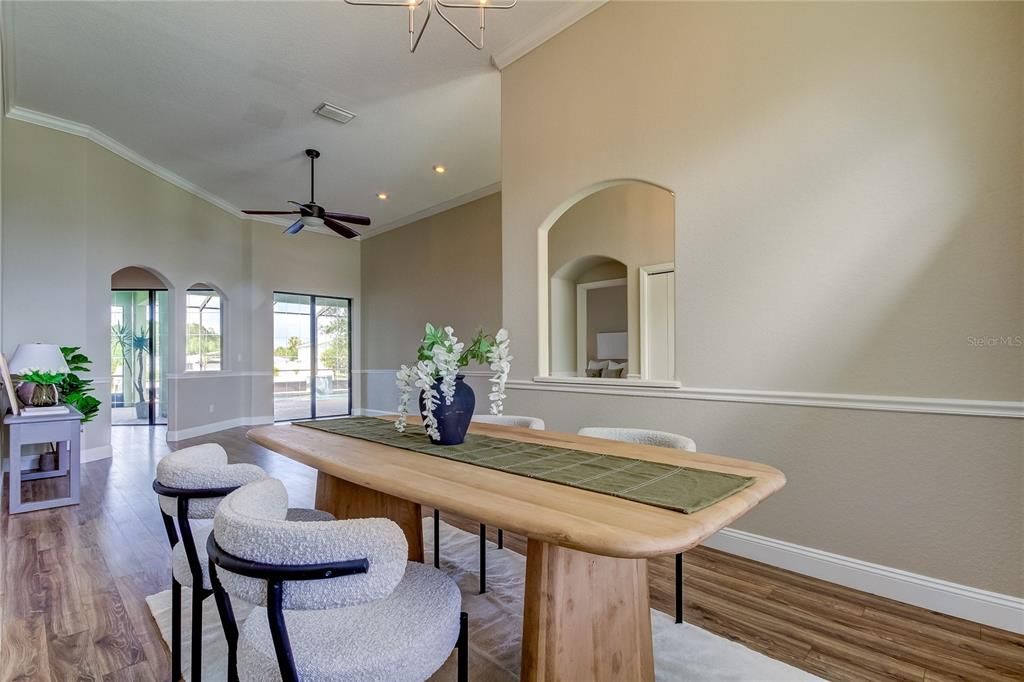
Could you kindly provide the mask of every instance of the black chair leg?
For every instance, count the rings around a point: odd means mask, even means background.
[[[191,630],[192,634],[191,651],[191,662],[190,681],[195,682],[200,682],[202,670],[202,615],[204,596],[203,589],[199,586],[192,586],[192,613]]]
[[[228,650],[228,667],[227,676],[228,682],[239,682],[237,670],[237,652],[238,630],[229,596],[223,588],[219,580],[214,562],[210,560],[209,568],[214,597],[224,632]]]
[[[484,524],[480,524],[480,560],[479,577],[480,583],[479,593],[483,595],[486,591],[486,527]]]
[[[172,615],[171,636],[172,682],[178,682],[182,679],[181,668],[181,588],[180,583],[172,578]]]
[[[503,549],[503,530],[499,528],[497,532],[497,545],[498,549]]]
[[[457,646],[458,652],[458,657],[457,661],[458,671],[457,676],[458,682],[468,682],[469,678],[468,671],[469,661],[468,622],[468,614],[463,611],[460,615],[460,628]]]
[[[438,509],[434,509],[433,514],[434,533],[433,534],[433,557],[434,567],[440,569],[440,557],[439,559],[440,549],[439,529],[440,521],[440,514]]]
[[[683,553],[677,553],[675,557],[675,597],[676,623],[683,623],[683,597],[682,574]]]

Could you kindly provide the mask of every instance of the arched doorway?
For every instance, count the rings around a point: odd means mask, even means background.
[[[111,339],[111,422],[112,426],[129,425],[154,425],[167,423],[167,375],[170,343],[167,323],[169,308],[169,284],[163,276],[148,267],[130,266],[116,271],[111,277],[110,335]]]

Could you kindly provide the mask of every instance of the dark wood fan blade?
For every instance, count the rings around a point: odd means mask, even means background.
[[[242,210],[242,213],[250,215],[290,215],[299,214],[299,211],[270,211],[248,210]]]
[[[324,213],[325,216],[331,218],[353,224],[365,226],[369,226],[371,222],[370,218],[358,215],[334,212],[328,212],[330,211]]]
[[[324,223],[325,225],[343,237],[351,239],[359,236],[359,233],[340,222],[329,217],[324,217]]]
[[[284,231],[284,234],[296,234],[303,229],[304,226],[301,219],[295,222]]]

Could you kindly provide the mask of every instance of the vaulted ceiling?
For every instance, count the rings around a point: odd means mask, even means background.
[[[405,11],[402,7],[356,7],[339,2],[3,2],[5,105],[12,116],[41,113],[87,126],[235,208],[287,209],[286,200],[308,200],[308,162],[301,151],[307,147],[319,148],[317,201],[331,209],[368,214],[377,228],[401,223],[494,188],[500,181],[500,73],[494,64],[503,65],[580,18],[601,2],[523,0],[512,10],[489,12],[485,50],[476,51],[436,17],[430,24],[415,55],[408,52]],[[325,100],[357,113],[357,118],[343,126],[312,114],[315,106]],[[466,29],[476,28],[476,10],[452,11]],[[436,163],[447,166],[442,176],[431,169]],[[377,192],[387,192],[388,201],[378,200]]]

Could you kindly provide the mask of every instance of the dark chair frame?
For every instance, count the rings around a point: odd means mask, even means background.
[[[203,588],[203,574],[188,515],[189,502],[194,499],[204,499],[224,497],[241,486],[196,489],[173,488],[154,480],[152,487],[158,495],[176,499],[176,519],[160,510],[168,540],[172,549],[182,541],[192,580],[192,617],[191,626],[192,636],[191,661],[192,681],[197,682],[201,681],[202,663],[202,604],[214,591]],[[172,668],[171,679],[176,682],[182,679],[181,668],[181,585],[172,575],[172,601],[171,650]],[[211,572],[211,586],[214,577]]]
[[[237,667],[237,649],[238,631],[228,595],[216,575],[217,567],[239,575],[267,581],[267,616],[279,668],[283,682],[299,682],[284,615],[283,601],[284,583],[288,581],[320,580],[367,573],[370,562],[365,558],[315,564],[291,565],[268,564],[247,560],[228,553],[217,544],[215,536],[212,532],[206,545],[210,562],[211,582],[224,625],[231,655],[228,678],[230,682],[238,682]],[[468,682],[468,615],[463,611],[460,615],[460,628],[456,647],[458,651],[458,682]]]
[[[479,531],[479,594],[484,594],[486,590],[486,524],[480,524]],[[439,538],[440,526],[440,511],[435,508],[433,512],[433,526],[434,530],[433,535],[433,562],[435,568],[440,568],[440,542]],[[497,549],[503,549],[503,530],[499,528],[497,531]]]

